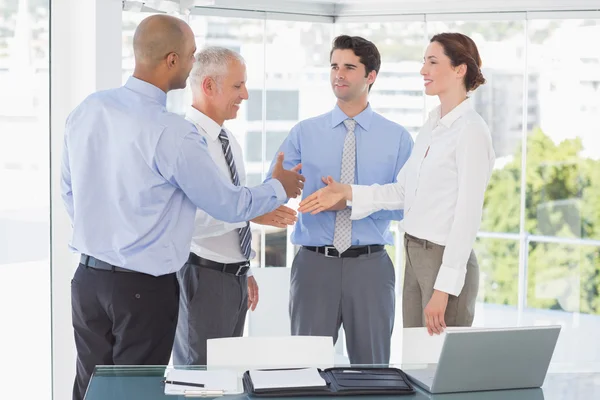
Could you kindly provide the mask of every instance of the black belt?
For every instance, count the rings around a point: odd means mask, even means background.
[[[88,255],[82,254],[80,260],[81,265],[95,269],[116,272],[123,272],[138,273],[135,271],[115,266],[100,260]]]
[[[244,276],[248,271],[250,267],[249,261],[228,264],[224,263],[220,263],[213,261],[200,257],[193,253],[190,253],[187,263],[201,267],[207,268],[221,272],[232,274],[236,276]]]
[[[361,255],[373,253],[383,251],[385,247],[384,245],[370,245],[366,246],[354,246],[345,251],[341,254],[332,246],[324,246],[320,247],[308,246],[303,246],[305,249],[325,255],[326,257],[339,258],[353,257],[357,257]]]

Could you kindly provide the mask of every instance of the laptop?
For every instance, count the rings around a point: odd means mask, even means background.
[[[412,382],[431,393],[447,393],[510,389],[538,388],[542,386],[554,351],[561,327],[557,326],[545,326],[541,327],[493,328],[446,331],[443,345],[438,363],[423,369],[403,369]]]

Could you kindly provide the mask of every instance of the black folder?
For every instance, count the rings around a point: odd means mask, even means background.
[[[296,387],[274,388],[255,389],[248,370],[243,374],[243,383],[245,391],[251,396],[264,397],[328,396],[363,395],[409,395],[416,392],[404,372],[396,368],[383,368],[335,367],[322,370],[318,369],[319,373],[327,384],[326,386],[312,387]]]

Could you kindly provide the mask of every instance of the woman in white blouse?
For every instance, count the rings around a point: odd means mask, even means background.
[[[480,225],[485,191],[492,172],[495,158],[488,126],[475,110],[467,94],[485,82],[480,70],[481,60],[475,43],[467,36],[457,33],[443,33],[434,36],[427,48],[421,73],[423,77],[426,95],[439,96],[440,105],[430,113],[416,140],[412,154],[397,177],[397,183],[367,186],[341,184],[328,177],[323,179],[327,185],[301,202],[299,211],[317,214],[345,199],[352,208],[352,220],[361,219],[379,210],[404,209],[404,220],[406,263],[403,292],[403,327],[426,326],[430,334],[440,334],[446,326],[472,326],[479,283],[479,268],[472,248]]]

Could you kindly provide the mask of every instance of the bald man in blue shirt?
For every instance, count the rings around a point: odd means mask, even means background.
[[[194,126],[183,118],[166,110],[166,92],[184,87],[194,61],[195,39],[192,30],[182,20],[164,15],[154,15],[141,22],[134,35],[135,71],[123,87],[92,94],[70,114],[66,124],[62,165],[62,196],[73,226],[72,250],[81,254],[80,263],[72,281],[72,315],[77,353],[77,373],[73,393],[74,400],[83,398],[95,365],[166,365],[169,361],[178,318],[179,288],[175,274],[188,258],[197,207],[223,222],[247,221],[276,209],[290,197],[297,197],[303,186],[303,177],[282,167],[280,158],[272,180],[252,189],[234,185],[215,165],[207,149],[207,145]]]
[[[349,357],[351,364],[388,364],[390,356],[390,345],[395,313],[395,274],[392,262],[383,246],[394,242],[388,228],[391,220],[402,220],[402,211],[381,211],[359,221],[350,221],[351,211],[346,204],[338,204],[332,210],[315,215],[300,214],[292,236],[292,243],[302,246],[292,265],[290,288],[290,313],[292,335],[331,336],[336,342],[339,329],[343,323]],[[301,163],[303,175],[308,178],[302,197],[308,196],[323,186],[322,177],[330,176],[343,182],[368,185],[392,183],[411,153],[413,141],[410,135],[404,128],[374,112],[368,102],[368,93],[375,80],[381,64],[379,52],[374,44],[362,38],[343,35],[335,39],[331,53],[331,84],[338,103],[333,110],[320,116],[302,121],[293,128],[279,150],[285,154],[285,166],[289,168]]]

